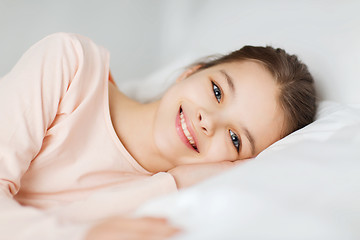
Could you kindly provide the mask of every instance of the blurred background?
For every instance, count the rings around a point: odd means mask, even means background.
[[[121,81],[146,78],[150,74],[180,59],[195,59],[202,56],[217,53],[226,53],[246,45],[271,45],[285,49],[290,53],[295,53],[306,63],[317,80],[318,90],[322,98],[349,103],[360,102],[360,78],[360,19],[357,15],[360,11],[360,0],[305,0],[301,1],[283,0],[254,0],[250,1],[238,0],[99,0],[0,0],[0,76],[5,75],[28,48],[37,41],[49,34],[60,31],[77,33],[90,37],[98,44],[107,48],[111,54],[111,68],[116,81]]]

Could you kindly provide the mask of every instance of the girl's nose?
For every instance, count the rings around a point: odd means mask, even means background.
[[[197,115],[201,129],[206,135],[210,136],[214,134],[215,122],[215,118],[214,114],[209,113],[203,110],[199,110]]]

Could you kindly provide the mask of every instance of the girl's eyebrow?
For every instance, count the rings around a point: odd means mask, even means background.
[[[225,70],[221,69],[220,72],[225,78],[226,80],[232,95],[234,96],[236,92],[235,88],[234,81],[227,73]],[[245,133],[246,137],[247,137],[249,142],[250,142],[252,155],[255,155],[255,142],[254,138],[250,132],[246,127],[242,126],[242,128]]]
[[[235,92],[235,87],[233,79],[227,74],[225,70],[221,69],[220,72],[223,75],[227,81],[227,83],[231,91],[231,94],[234,95],[235,95],[236,91]]]

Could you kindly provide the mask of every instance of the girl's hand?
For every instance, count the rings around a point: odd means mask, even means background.
[[[215,163],[211,163],[191,164],[178,166],[168,171],[174,178],[176,182],[178,189],[179,189],[193,185],[212,176],[220,173],[224,171],[237,165],[243,161],[239,160],[234,162],[228,161],[219,162]]]
[[[168,223],[166,219],[158,218],[144,217],[146,218],[134,218],[114,217],[106,220],[92,227],[87,234],[85,240],[140,240],[158,240],[165,239],[173,235],[180,230],[172,226]]]

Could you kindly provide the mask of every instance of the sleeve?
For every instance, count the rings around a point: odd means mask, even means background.
[[[56,115],[58,106],[72,80],[76,75],[77,69],[83,53],[80,42],[76,40],[76,35],[58,33],[49,36],[32,46],[21,58],[12,70],[0,80],[0,214],[0,229],[1,237],[8,239],[81,239],[88,227],[83,225],[75,226],[61,223],[54,217],[49,216],[34,208],[21,206],[12,198],[19,190],[21,177],[26,172],[34,158],[40,150],[46,131],[51,124]]]

